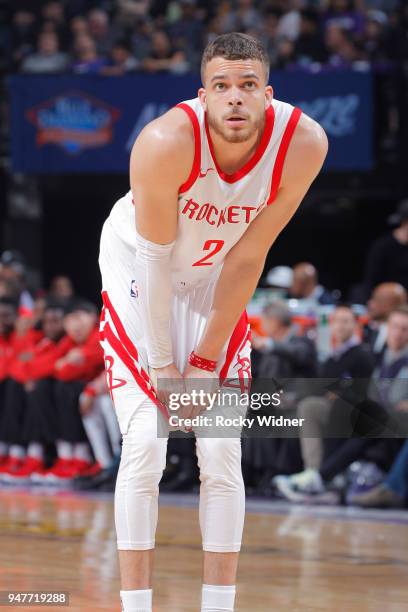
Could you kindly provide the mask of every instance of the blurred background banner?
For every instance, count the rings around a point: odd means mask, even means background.
[[[189,75],[182,76],[162,75],[153,77],[148,75],[125,76],[120,79],[96,76],[18,76],[9,78],[12,115],[12,169],[17,172],[49,174],[54,173],[127,173],[129,156],[132,145],[140,130],[151,120],[182,100],[194,97],[200,84],[197,77]],[[276,98],[288,101],[298,106],[322,124],[328,134],[331,144],[325,168],[332,170],[370,170],[373,164],[372,137],[372,79],[370,73],[342,71],[334,73],[314,75],[303,73],[273,72],[273,84]]]

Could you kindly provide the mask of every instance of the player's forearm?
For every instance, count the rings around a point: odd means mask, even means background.
[[[196,348],[196,354],[211,360],[218,360],[223,348],[234,330],[236,324],[254,292],[263,269],[264,261],[260,259],[251,262],[231,261],[227,258],[217,284],[212,307],[203,336]]]
[[[143,328],[144,338],[149,366],[155,368],[165,367],[173,362],[173,355],[170,330],[171,306],[172,295],[171,284],[171,269],[170,262],[173,243],[165,245],[156,244],[146,240],[137,234],[136,258],[134,271],[135,283],[133,291]]]

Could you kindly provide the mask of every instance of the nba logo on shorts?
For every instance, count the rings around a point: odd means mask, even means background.
[[[134,298],[137,298],[138,296],[138,287],[135,280],[132,280],[131,283],[130,292],[130,296]]]

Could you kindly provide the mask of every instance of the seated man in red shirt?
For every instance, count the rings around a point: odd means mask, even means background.
[[[7,361],[7,370],[3,393],[2,421],[1,425],[2,439],[9,447],[8,458],[0,468],[0,474],[5,471],[18,469],[24,460],[25,448],[21,433],[21,429],[26,409],[25,394],[24,386],[14,379],[12,372],[14,362],[19,356],[31,351],[36,342],[42,337],[42,333],[33,328],[31,320],[28,316],[22,315],[16,319],[13,331],[8,340],[9,354]]]
[[[99,342],[97,309],[92,303],[79,299],[72,302],[64,319],[64,325],[66,336],[60,343],[65,349],[62,357],[56,361],[53,375],[55,379],[55,405],[58,428],[56,444],[58,459],[55,465],[43,475],[47,482],[64,482],[87,472],[92,465],[91,453],[79,410],[79,398],[86,385],[102,372],[104,368],[103,354]]]
[[[15,335],[15,325],[18,305],[13,299],[3,296],[0,300],[0,466],[4,464],[8,459],[9,445],[4,441],[3,424],[4,400],[4,395],[10,360],[13,353],[13,343]]]
[[[0,471],[2,480],[9,482],[29,480],[32,474],[44,470],[44,452],[47,446],[56,442],[57,434],[57,425],[54,395],[54,373],[55,363],[67,350],[62,339],[65,334],[63,324],[64,314],[64,305],[58,302],[48,301],[45,306],[41,321],[42,333],[39,339],[31,333],[31,347],[28,340],[23,350],[16,351],[9,367],[9,379],[7,385],[7,400],[5,410],[8,416],[8,430],[13,427],[22,444],[27,445],[26,457],[13,462],[9,461]]]

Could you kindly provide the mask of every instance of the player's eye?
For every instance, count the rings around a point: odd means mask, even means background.
[[[255,88],[255,84],[256,85],[254,81],[248,81],[244,83],[244,87],[247,89],[251,89]]]
[[[221,83],[216,83],[215,86],[215,90],[217,91],[221,91],[225,89],[225,83],[223,83],[219,82]]]

